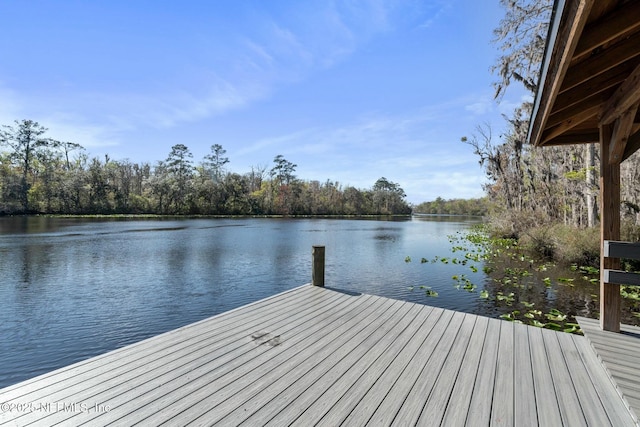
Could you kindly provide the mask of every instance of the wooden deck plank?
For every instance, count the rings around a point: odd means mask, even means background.
[[[429,398],[444,364],[449,354],[459,330],[465,318],[465,313],[455,312],[447,326],[447,333],[443,335],[433,352],[425,364],[413,387],[408,395],[404,405],[400,409],[393,422],[392,425],[416,425],[424,408],[424,405]],[[411,402],[411,404],[406,404],[406,402]]]
[[[474,328],[466,355],[460,371],[456,380],[455,385],[446,409],[442,422],[442,426],[462,426],[466,425],[472,393],[475,385],[477,375],[480,370],[479,366],[482,354],[486,351],[485,342],[489,319],[485,317],[478,317]]]
[[[322,426],[332,426],[342,424],[351,412],[362,400],[380,377],[384,371],[395,359],[398,353],[415,334],[416,330],[414,327],[409,333],[396,343],[392,341],[388,342],[383,352],[376,355],[368,352],[367,356],[372,355],[367,361],[363,358],[358,366],[354,365],[345,376],[335,383],[329,393],[335,392],[340,398],[322,418],[317,425]],[[392,375],[396,375],[397,371],[394,369]]]
[[[477,317],[466,315],[453,344],[446,358],[443,366],[434,385],[434,389],[422,410],[417,425],[426,426],[441,422],[445,413],[461,368],[465,361],[468,349],[476,323]]]
[[[356,377],[366,372],[372,376],[378,375],[375,371],[378,365],[388,366],[388,360],[378,363],[391,346],[401,345],[413,336],[414,329],[406,329],[413,325],[415,329],[415,321],[420,309],[409,305],[401,305],[393,314],[364,341],[352,349],[353,339],[346,343],[340,349],[349,348],[350,352],[344,355],[350,360],[351,364],[343,377],[348,384],[358,389]],[[294,382],[296,387],[305,388],[315,381],[333,365],[340,362],[334,351],[328,358],[318,359],[308,359],[300,366],[295,375],[289,374],[285,377],[281,377],[274,383],[266,384],[262,392],[240,406],[220,420],[221,425],[236,425],[244,421],[252,415],[256,415],[253,420],[263,423],[269,411],[258,413],[267,403],[275,409],[278,407],[272,402],[273,396],[291,388]],[[215,408],[218,414],[219,408]]]
[[[615,385],[604,369],[597,369],[602,365],[596,354],[591,347],[587,339],[575,339],[574,342],[579,355],[589,376],[592,380],[593,385],[611,422],[615,426],[628,424],[630,415],[633,419],[633,412],[625,413],[619,409],[620,399],[615,388]]]
[[[537,424],[538,423],[536,407],[535,388],[534,384],[532,360],[529,339],[529,327],[517,324],[514,327],[514,372],[518,379],[514,384],[514,425],[524,427]]]
[[[532,362],[532,368],[534,379],[535,398],[539,425],[544,426],[553,426],[562,425],[562,419],[549,364],[543,338],[543,331],[537,328],[535,329],[529,329],[529,337]]]
[[[355,329],[351,327],[353,335],[340,334],[329,343],[319,341],[316,346],[305,349],[296,360],[290,361],[279,369],[264,376],[257,382],[246,385],[252,389],[249,393],[244,393],[239,407],[246,408],[248,404],[251,412],[258,409],[262,398],[268,398],[273,387],[273,395],[286,388],[299,379],[324,360],[328,358],[333,358],[341,349],[348,353],[362,343],[365,348],[371,348],[391,329],[395,326],[396,316],[403,304],[397,300],[385,311],[375,316],[370,320],[366,320],[358,324]],[[236,409],[238,402],[229,402],[214,409],[207,419],[212,422],[221,420],[221,425],[230,425],[219,418],[224,415]]]
[[[402,404],[419,372],[419,368],[427,357],[428,358],[439,338],[445,331],[445,326],[448,322],[441,322],[442,316],[450,317],[452,313],[438,308],[433,308],[429,311],[429,315],[418,331],[411,345],[408,364],[397,380],[386,393],[383,403],[379,407],[371,421],[371,425],[389,425]],[[340,396],[328,391],[335,381],[325,381],[314,384],[314,388],[307,389],[307,404],[301,408],[296,405],[286,409],[294,412],[296,423],[303,426],[306,421],[312,423],[318,420],[336,403]],[[282,417],[276,417],[270,425],[281,425]],[[381,420],[374,417],[379,414],[389,417]],[[312,404],[318,407],[314,410],[307,411]],[[313,413],[315,418],[309,417],[308,413]],[[342,377],[336,371],[336,378]]]
[[[432,311],[420,310],[423,314],[417,318],[413,329],[408,330],[408,341],[403,340],[393,344],[389,355],[395,358],[391,361],[381,358],[375,363],[382,364],[377,369],[383,372],[374,374],[365,373],[360,379],[366,378],[370,380],[375,380],[371,386],[364,386],[364,381],[361,381],[363,391],[366,389],[362,396],[346,408],[342,418],[346,418],[343,423],[349,425],[366,425],[384,399],[403,373],[420,348],[425,336],[425,331],[429,328],[425,314],[430,315]],[[349,397],[355,400],[357,393],[348,390]],[[338,405],[333,405],[332,411],[338,410]],[[349,407],[350,413],[346,411]],[[328,422],[329,417],[325,417]]]
[[[629,407],[636,421],[640,415],[640,369],[637,368],[640,361],[640,328],[635,326],[621,325],[621,332],[617,333],[601,330],[597,319],[578,317],[577,320],[590,344],[591,348],[595,350],[598,359],[615,385],[618,392]]]
[[[599,354],[606,357],[607,353],[613,357],[612,362],[617,362],[619,360],[633,362],[634,351],[638,349],[634,342],[638,339],[628,337],[621,333],[619,337],[611,336],[616,332],[603,331],[599,330],[597,331],[588,331],[588,335],[593,344],[593,346],[599,348]]]
[[[562,351],[565,360],[565,364],[571,377],[573,385],[583,413],[585,417],[585,421],[590,419],[590,422],[603,427],[609,425],[614,426],[607,415],[599,396],[593,386],[591,378],[588,374],[587,369],[593,369],[595,366],[586,365],[581,357],[575,344],[575,337],[569,334],[554,334]]]
[[[276,426],[287,425],[296,419],[321,395],[325,393],[341,379],[345,376],[352,363],[349,358],[345,357],[336,363],[323,363],[323,369],[315,376],[309,378],[298,387],[291,387],[273,399],[269,404],[264,406],[261,411],[253,415],[253,418],[260,420],[263,424]],[[420,342],[416,337],[423,328],[428,327],[427,319],[432,318],[433,308],[425,309],[419,308],[414,319],[406,331],[408,342],[402,341],[405,345],[399,353],[397,360],[393,362],[401,365],[410,353],[409,359],[416,352]],[[381,380],[376,383],[377,388],[386,393],[389,388],[386,384],[388,370],[381,376]],[[392,344],[397,345],[402,340],[398,340]]]
[[[299,425],[303,426],[310,425],[314,425],[320,422],[323,418],[331,409],[344,395],[351,385],[351,383],[348,379],[354,380],[359,378],[353,375],[356,371],[352,371],[353,361],[349,361],[349,365],[345,366],[344,372],[328,389],[321,391],[321,395],[304,411],[303,415],[296,419],[291,425]]]
[[[9,387],[0,392],[0,400],[7,401],[18,399],[33,402],[41,401],[58,402],[75,400],[75,396],[82,394],[86,399],[98,396],[90,391],[97,388],[102,391],[117,387],[125,382],[135,378],[138,384],[143,384],[143,378],[134,376],[136,372],[149,373],[152,368],[157,368],[166,373],[174,373],[175,366],[169,364],[173,361],[181,361],[185,354],[192,353],[196,355],[202,348],[200,341],[204,339],[213,340],[215,346],[208,351],[223,348],[228,351],[226,343],[238,341],[238,329],[221,330],[216,325],[219,317],[209,318],[211,327],[207,328],[207,323],[199,322],[192,324],[193,328],[185,327],[133,345],[127,348],[128,351],[117,350],[110,353],[111,357],[103,361],[104,355],[87,361],[38,377],[39,381],[31,380],[25,382],[24,392],[21,388]],[[273,301],[257,306],[265,309],[264,314],[270,314],[273,308],[281,317],[280,321],[292,321],[281,311],[296,307],[300,308],[301,299],[311,295],[303,290],[297,294],[282,294],[282,304],[270,305]],[[319,309],[319,301],[328,299],[318,294],[321,299],[309,298],[308,310],[314,312]],[[27,422],[30,416],[35,417],[39,415],[35,414],[24,414],[23,422]],[[261,320],[260,316],[253,317],[249,314],[248,319]],[[228,322],[222,322],[221,328],[228,327]],[[236,319],[235,313],[230,312],[232,320]],[[56,415],[61,418],[66,413],[62,412]],[[243,310],[239,314],[250,312]],[[329,301],[336,299],[330,296]]]
[[[639,408],[640,406],[640,398],[634,398],[626,396],[624,396],[631,408]],[[638,423],[637,416],[636,418],[636,422]]]
[[[365,376],[372,379],[379,375],[379,369],[389,367],[389,357],[393,357],[391,353],[397,354],[403,347],[411,341],[417,329],[421,324],[426,313],[418,307],[405,306],[397,313],[395,317],[403,316],[393,327],[386,331],[375,346],[378,351],[373,351],[366,345],[360,345],[340,360],[324,360],[314,368],[314,372],[309,372],[313,375],[306,375],[303,381],[295,387],[288,387],[289,393],[284,393],[288,398],[295,400],[305,390],[320,379],[334,366],[348,360],[351,366],[342,367],[343,375],[331,385],[335,388],[340,381],[344,381],[351,385],[352,389],[360,389],[357,385],[358,381],[353,378],[360,373],[361,377]],[[264,423],[287,406],[288,402],[282,400],[282,396],[278,396],[278,399],[272,399],[268,404],[264,403],[258,412],[253,413],[249,421]],[[290,416],[289,422],[293,421],[296,417]]]
[[[557,333],[552,331],[543,329],[542,334],[547,356],[547,360],[550,368],[554,386],[556,390],[556,396],[564,425],[587,425],[576,391],[572,378],[568,371],[562,351],[557,339]]]
[[[514,399],[514,353],[518,350],[514,348],[514,324],[511,322],[506,322],[501,325],[494,383],[493,398],[490,424],[493,426],[510,426],[514,425],[514,407],[513,403]]]
[[[486,426],[490,424],[496,367],[500,337],[500,330],[504,322],[490,318],[486,336],[477,376],[474,386],[472,394],[468,413],[470,418],[467,418],[467,422]]]
[[[602,340],[593,345],[585,338],[441,309],[367,295],[354,295],[307,285],[284,293],[0,390],[0,403],[61,402],[74,408],[26,413],[0,411],[0,424],[71,425],[162,425],[214,424],[225,425],[415,425],[574,425],[621,426],[634,425],[635,420],[617,391],[625,386],[630,407],[640,405],[640,384],[626,374],[635,374],[629,349],[640,336],[633,330],[621,338],[595,333]],[[623,354],[608,374],[594,349],[605,347],[605,357]],[[616,388],[611,377],[624,375]],[[92,409],[96,404],[110,407],[108,411]]]

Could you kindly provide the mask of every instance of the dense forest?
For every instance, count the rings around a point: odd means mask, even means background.
[[[599,148],[596,144],[535,148],[528,144],[527,133],[542,62],[553,2],[549,0],[500,0],[506,13],[494,33],[494,43],[499,47],[499,56],[492,70],[498,78],[494,85],[498,101],[512,84],[521,84],[531,95],[506,118],[508,127],[499,140],[495,140],[490,124],[480,124],[472,135],[462,137],[462,142],[471,145],[489,179],[485,189],[492,211],[491,217],[494,228],[502,230],[504,234],[518,237],[547,224],[562,224],[566,226],[583,228],[596,226],[598,218],[599,169]],[[640,222],[640,154],[636,153],[623,163],[621,168],[622,202],[621,210],[626,223],[637,226]]]
[[[414,207],[413,212],[419,214],[446,215],[460,215],[483,216],[487,215],[489,210],[488,198],[468,199],[452,199],[446,200],[438,196],[434,201],[425,202],[421,203]]]
[[[46,136],[47,129],[33,120],[16,120],[14,125],[3,125],[0,131],[0,214],[48,213],[63,214],[167,214],[190,215],[380,215],[411,214],[411,208],[405,200],[406,195],[399,185],[383,177],[377,180],[370,189],[359,189],[334,182],[305,181],[297,178],[295,174],[297,165],[287,160],[281,154],[274,157],[272,167],[255,167],[243,174],[228,171],[229,158],[221,145],[213,145],[209,154],[196,164],[188,147],[182,144],[174,145],[166,159],[151,165],[147,163],[138,164],[125,160],[90,158],[82,146],[76,143],[58,141]]]

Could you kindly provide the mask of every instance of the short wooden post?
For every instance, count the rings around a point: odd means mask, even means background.
[[[324,287],[325,267],[325,246],[315,246],[315,244],[312,248],[312,285],[317,286]]]

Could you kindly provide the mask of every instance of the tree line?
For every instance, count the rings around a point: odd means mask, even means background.
[[[91,158],[80,144],[55,140],[46,136],[47,129],[33,120],[16,120],[13,126],[4,124],[0,133],[0,181],[0,214],[143,214],[214,215],[375,215],[410,214],[411,208],[405,199],[406,195],[399,185],[382,177],[369,189],[359,189],[328,180],[324,182],[299,180],[295,174],[297,166],[280,155],[275,156],[272,167],[258,166],[243,174],[228,170],[229,159],[224,148],[218,144],[211,145],[211,152],[196,164],[188,147],[183,144],[174,144],[166,159],[151,164],[95,157]]]
[[[442,215],[460,215],[483,216],[488,215],[489,207],[487,198],[459,199],[452,199],[446,200],[441,197],[437,197],[434,201],[423,202],[414,207],[413,212],[416,213]]]
[[[599,148],[597,144],[591,144],[538,148],[533,147],[526,141],[533,105],[531,101],[525,101],[514,110],[511,116],[505,116],[507,128],[500,141],[496,141],[489,124],[480,124],[472,135],[462,137],[462,142],[471,145],[489,179],[484,189],[491,204],[493,217],[514,228],[530,228],[545,223],[560,223],[576,227],[593,227],[598,219],[599,171]],[[493,68],[499,79],[494,84],[497,99],[501,98],[509,85],[518,82],[529,92],[531,100],[535,97],[552,9],[552,0],[500,0],[506,13],[494,33],[494,42],[499,46],[500,54]],[[622,201],[621,212],[631,223],[640,224],[640,154],[636,153],[621,165]]]

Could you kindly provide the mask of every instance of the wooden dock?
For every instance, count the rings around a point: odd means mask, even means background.
[[[416,304],[306,285],[275,296],[0,390],[0,425],[111,425],[266,425],[335,425],[517,426],[633,426],[637,422],[587,338]]]
[[[599,358],[616,385],[619,393],[631,409],[634,414],[640,414],[640,369],[639,365],[640,359],[640,328],[635,326],[621,325],[621,332],[617,333],[601,330],[598,320],[579,317],[578,321],[585,335],[591,343]]]

